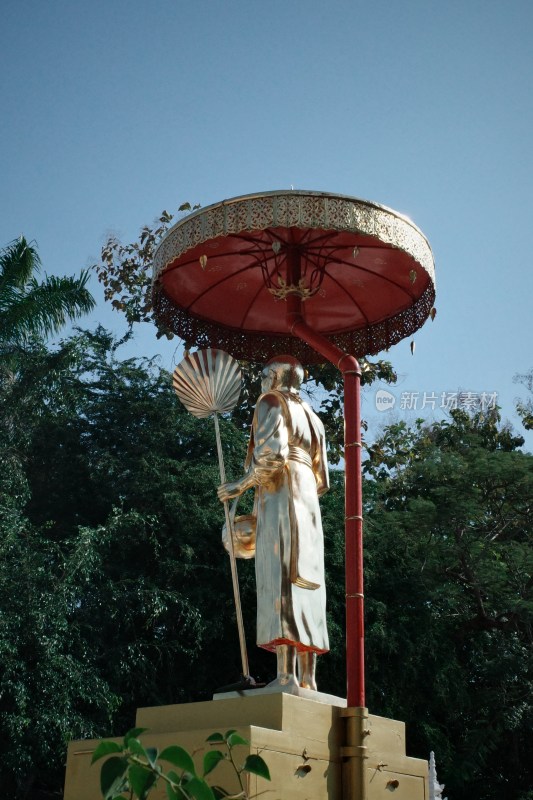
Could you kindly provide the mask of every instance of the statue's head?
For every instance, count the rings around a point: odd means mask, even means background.
[[[284,391],[298,392],[304,377],[304,371],[302,366],[298,360],[292,356],[288,355],[278,355],[269,360],[263,369],[262,374],[262,391],[264,392],[273,389]]]

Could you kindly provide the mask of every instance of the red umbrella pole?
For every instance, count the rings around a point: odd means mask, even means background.
[[[364,604],[363,581],[362,512],[360,389],[361,370],[357,361],[307,325],[301,313],[301,297],[291,293],[287,299],[287,321],[290,332],[309,344],[342,372],[344,380],[345,456],[345,535],[346,645],[347,701],[349,707],[365,707],[364,658]]]

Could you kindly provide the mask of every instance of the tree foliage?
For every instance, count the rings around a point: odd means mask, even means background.
[[[527,754],[531,747],[531,724],[533,720],[531,659],[533,604],[531,596],[533,488],[533,457],[518,450],[524,440],[500,425],[497,412],[487,415],[455,411],[449,420],[426,427],[420,422],[412,429],[401,423],[390,427],[371,449],[366,466],[366,506],[367,640],[370,705],[385,715],[407,720],[411,746],[419,755],[432,749],[438,753],[439,774],[444,777],[450,798],[475,797],[481,800],[529,797],[531,770]]]
[[[0,507],[3,555],[0,580],[3,612],[0,639],[4,668],[0,677],[0,749],[4,759],[2,776],[13,796],[27,797],[39,774],[60,785],[65,740],[128,729],[135,706],[209,697],[216,685],[232,682],[239,670],[227,558],[219,543],[222,513],[214,490],[218,482],[214,435],[210,427],[180,410],[168,377],[152,361],[117,361],[113,339],[101,329],[93,333],[81,333],[52,354],[35,342],[21,351],[17,370],[0,382],[2,406],[6,412],[0,432],[2,496]],[[242,434],[222,419],[228,470],[239,468],[244,445]],[[219,676],[214,676],[203,655],[212,647],[220,652]]]
[[[522,385],[528,390],[528,397],[524,400],[517,400],[516,405],[516,409],[526,430],[533,430],[533,368],[528,372],[523,374],[519,374],[514,377],[514,382]]]
[[[217,687],[235,681],[241,670],[228,560],[219,542],[223,516],[215,491],[218,480],[214,432],[208,421],[198,421],[184,411],[174,396],[169,375],[150,359],[120,359],[118,345],[104,329],[78,333],[53,352],[34,341],[19,344],[17,362],[0,362],[0,592],[0,753],[4,797],[49,799],[62,786],[66,741],[72,738],[118,736],[131,727],[136,707],[208,699]],[[527,753],[531,711],[531,511],[533,504],[533,457],[520,451],[521,440],[499,424],[497,417],[455,413],[449,420],[431,426],[391,425],[368,450],[364,485],[365,515],[368,704],[371,712],[406,720],[411,754],[426,758],[435,749],[441,778],[453,800],[526,800],[531,774]],[[343,473],[332,474],[332,490],[323,498],[331,653],[319,659],[319,688],[344,695],[344,584]],[[268,680],[274,678],[275,658],[254,647],[255,599],[253,563],[242,562],[239,572],[252,675]],[[228,478],[240,475],[246,444],[244,423],[221,420]]]

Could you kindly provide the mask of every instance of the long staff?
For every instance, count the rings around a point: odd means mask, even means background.
[[[173,379],[173,386],[179,398],[189,412],[198,418],[213,417],[215,429],[221,484],[226,482],[224,462],[220,436],[218,414],[230,411],[234,408],[238,401],[241,389],[242,377],[238,363],[225,351],[209,348],[186,356],[175,369]],[[223,501],[229,545],[228,550],[229,554],[241,656],[243,678],[248,685],[254,683],[249,674],[249,670],[236,561],[234,549],[232,520],[230,516],[228,502]]]

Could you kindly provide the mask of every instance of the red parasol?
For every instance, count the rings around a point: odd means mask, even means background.
[[[154,259],[155,305],[160,321],[199,346],[221,346],[237,357],[259,360],[280,352],[295,353],[305,364],[322,360],[314,350],[290,336],[286,323],[284,298],[297,293],[304,303],[306,323],[346,351],[358,356],[377,353],[417,330],[428,316],[434,302],[434,275],[432,254],[426,239],[410,220],[385,207],[352,198],[315,192],[287,191],[247,196],[224,201],[193,213],[175,225],[160,243]],[[300,260],[300,276],[287,276],[287,253],[296,252]]]
[[[364,706],[361,456],[359,401],[360,368],[354,357],[377,353],[416,331],[429,316],[435,298],[433,257],[427,239],[409,219],[385,207],[350,197],[307,191],[277,191],[234,198],[197,211],[174,225],[161,241],[154,256],[154,306],[159,320],[195,346],[223,348],[239,359],[265,360],[278,353],[292,353],[305,364],[330,360],[344,373],[345,389],[347,672],[348,706]]]

